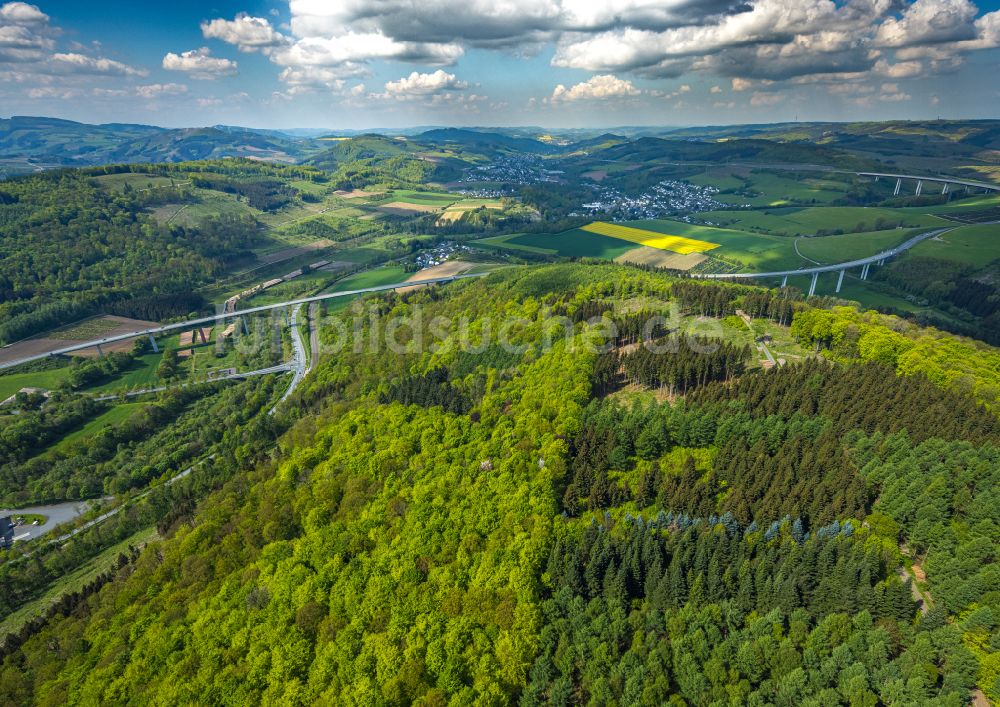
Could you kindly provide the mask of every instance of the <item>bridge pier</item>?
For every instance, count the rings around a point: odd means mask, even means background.
[[[98,358],[103,357],[103,352],[102,348],[100,344],[97,344],[96,347],[98,354]]]
[[[158,353],[159,351],[155,338],[151,333],[149,336],[149,341],[151,345],[152,349],[154,353]]]
[[[249,335],[250,333],[247,322],[245,317],[240,317],[240,321],[242,324],[243,331],[245,335]]]
[[[949,188],[949,185],[946,181],[943,186],[941,194],[945,196],[948,192]]]
[[[845,273],[845,270],[840,270],[839,272],[837,284],[835,289],[835,293],[840,293]]]
[[[783,288],[787,287],[788,280],[788,276],[784,274],[782,281],[781,287]]]
[[[868,275],[870,263],[867,263],[863,265],[860,279],[862,280],[866,280]]]
[[[818,280],[819,273],[817,272],[812,274],[812,277],[808,295],[810,297],[814,296]]]
[[[923,184],[922,180],[918,180],[916,189],[915,194],[916,196],[920,196],[922,191],[922,184]]]
[[[902,180],[900,177],[897,181],[894,192],[893,196],[898,196],[900,192],[901,188]]]

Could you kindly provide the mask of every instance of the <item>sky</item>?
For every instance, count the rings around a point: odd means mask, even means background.
[[[37,4],[0,1],[0,115],[43,115],[93,123],[126,122],[185,127],[225,124],[262,128],[396,128],[420,125],[540,126],[556,128],[643,125],[676,126],[819,120],[861,120],[1000,117],[1000,0],[645,0],[174,0],[170,2],[44,0]]]

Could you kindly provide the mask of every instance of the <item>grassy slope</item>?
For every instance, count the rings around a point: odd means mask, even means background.
[[[914,255],[931,257],[980,267],[1000,258],[1000,224],[964,226],[934,239],[925,240],[911,250]]]
[[[102,188],[109,191],[120,192],[124,190],[126,183],[134,190],[144,190],[151,187],[156,188],[188,181],[179,177],[173,179],[166,177],[148,174],[132,173],[119,174],[101,175],[94,178]]]
[[[0,376],[0,400],[3,400],[25,387],[37,387],[49,390],[57,388],[61,382],[68,378],[69,368],[56,369],[26,373],[11,374]]]
[[[401,266],[392,264],[358,273],[341,280],[324,292],[340,292],[396,283],[405,281],[410,275]],[[328,312],[332,312],[342,309],[350,304],[357,296],[339,298],[327,301],[326,307]]]
[[[410,275],[399,265],[387,265],[381,267],[354,274],[338,282],[325,291],[330,292],[339,292],[396,283],[405,281]]]
[[[398,201],[431,206],[446,206],[453,203],[462,197],[459,195],[455,195],[442,192],[428,192],[400,189],[393,191],[385,196],[383,200],[387,203]]]
[[[926,226],[933,227],[944,223],[941,219],[927,214],[924,210],[865,207],[790,207],[765,211],[718,211],[701,214],[701,218],[726,226],[759,229],[786,236],[812,235],[823,229],[830,230],[840,229],[865,231],[873,230],[879,217],[893,223],[903,221],[905,226],[921,227]],[[856,229],[860,225],[865,225],[863,229]]]
[[[509,244],[554,251],[563,256],[576,257],[589,257],[611,260],[637,247],[638,244],[578,229],[574,229],[556,234],[532,233],[509,238]]]
[[[966,209],[975,211],[997,207],[1000,207],[1000,194],[986,194],[981,193],[957,200],[945,204],[928,207],[922,210],[931,213],[954,214],[954,212]]]
[[[842,196],[844,190],[831,188],[836,185],[823,180],[814,178],[799,180],[768,172],[763,173],[754,173],[750,175],[750,188],[762,195],[753,198],[737,197],[734,200],[740,203],[750,203],[756,206],[766,206],[777,205],[793,202],[813,202],[828,203]]]
[[[139,531],[133,535],[103,552],[48,586],[43,595],[23,606],[0,622],[0,637],[19,630],[27,622],[44,611],[49,606],[66,593],[80,590],[98,575],[114,566],[120,554],[125,553],[130,545],[139,546],[158,538],[155,528],[147,528]]]
[[[472,245],[488,249],[509,249],[548,255],[554,255],[558,252],[551,248],[546,248],[531,246],[516,242],[512,239],[520,238],[521,234],[513,234],[509,235],[495,236],[476,240],[470,244]]]
[[[104,413],[90,420],[80,428],[66,435],[51,447],[49,451],[66,451],[77,443],[90,437],[106,427],[120,423],[142,408],[146,406],[146,403],[125,403],[114,406]]]
[[[261,212],[238,200],[235,195],[223,193],[205,189],[195,189],[196,198],[183,203],[172,203],[159,206],[150,209],[150,213],[160,222],[178,226],[195,227],[209,217],[250,215],[259,216]]]
[[[822,263],[834,263],[863,258],[893,247],[924,230],[923,229],[899,229],[798,239],[798,252],[806,258]]]

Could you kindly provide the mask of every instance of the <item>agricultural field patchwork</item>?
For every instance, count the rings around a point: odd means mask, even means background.
[[[461,220],[465,213],[482,208],[493,210],[500,210],[504,207],[499,200],[491,199],[464,199],[445,208],[438,220],[439,225]]]
[[[679,254],[701,253],[717,248],[719,244],[687,238],[682,236],[669,235],[658,232],[635,228],[619,224],[614,224],[602,222],[595,222],[580,228],[582,230],[636,243],[643,246],[672,251]]]
[[[0,348],[0,362],[9,361],[62,349],[77,341],[87,341],[108,336],[120,335],[156,326],[156,322],[109,315],[104,315],[63,327],[59,329]],[[127,339],[102,346],[104,352],[131,350],[135,339]],[[96,348],[79,350],[74,355],[88,357],[98,356]]]
[[[687,270],[700,265],[708,258],[714,263],[702,266],[712,271],[739,268],[762,270],[802,267],[808,263],[794,252],[794,239],[735,230],[723,229],[666,220],[633,221],[627,226],[605,223],[624,235],[643,234],[635,237],[650,243],[673,246],[670,250],[596,232],[587,226],[555,234],[535,233],[487,238],[477,242],[481,247],[509,249],[565,257],[588,257]],[[688,250],[684,254],[672,248]]]
[[[350,190],[337,190],[333,192],[335,196],[344,199],[352,200],[355,199],[365,200],[378,197],[384,194],[384,192],[378,191],[368,191],[357,189]]]
[[[615,258],[615,262],[656,267],[684,271],[690,270],[707,260],[707,256],[701,253],[680,254],[656,248],[645,246],[641,246]]]
[[[425,213],[434,213],[439,211],[441,207],[433,204],[416,203],[400,201],[393,201],[377,207],[379,211],[393,215],[402,216],[419,215]]]

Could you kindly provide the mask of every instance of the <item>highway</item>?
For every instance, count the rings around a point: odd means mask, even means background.
[[[315,302],[309,305],[308,316],[310,339],[310,355],[309,364],[307,372],[311,372],[315,367],[319,354],[319,329],[317,325],[316,318],[318,314],[318,306]]]
[[[802,269],[764,272],[697,274],[691,276],[706,279],[771,278],[798,275],[807,275],[830,272],[835,272],[878,262],[894,256],[907,250],[924,240],[942,235],[958,227],[954,226],[929,231],[913,237],[898,246],[865,258],[834,264],[816,266]]]
[[[144,336],[154,336],[168,332],[196,327],[246,315],[336,298],[349,297],[375,292],[392,290],[402,287],[410,287],[421,285],[441,284],[461,279],[481,277],[488,273],[467,273],[418,281],[404,282],[325,294],[268,305],[260,306],[181,322],[78,343],[47,352],[24,357],[0,363],[0,369],[13,367],[33,361],[66,354],[85,349]]]
[[[274,407],[269,411],[270,416],[274,414],[279,406],[292,394],[307,372],[307,362],[304,344],[298,326],[298,318],[303,305],[299,304],[293,307],[289,328],[293,349],[293,356],[290,365],[293,375],[289,386]],[[311,318],[307,317],[310,328],[310,340],[312,328]]]
[[[894,174],[870,172],[855,172],[859,176],[886,178],[951,184],[974,188],[996,191],[1000,191],[1000,185],[977,181],[947,177],[931,176],[924,176],[908,174]]]

